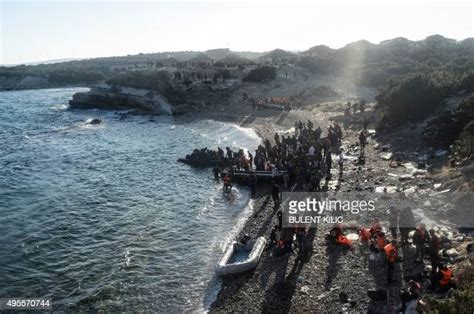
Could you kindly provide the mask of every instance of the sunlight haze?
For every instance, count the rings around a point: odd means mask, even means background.
[[[293,3],[286,2],[272,3],[263,1],[255,3],[245,2],[118,2],[95,2],[1,1],[1,47],[0,64],[11,64],[68,58],[87,58],[167,51],[202,50],[224,47],[239,51],[266,51],[278,48],[290,50],[305,50],[313,46],[322,44],[337,48],[354,41],[365,39],[374,43],[400,36],[413,40],[419,40],[436,33],[458,40],[473,36],[473,2],[448,2],[440,3],[414,2],[389,3],[371,2],[363,4],[354,4],[341,2]]]

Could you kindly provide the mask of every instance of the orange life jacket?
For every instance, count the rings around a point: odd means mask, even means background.
[[[377,239],[376,239],[378,247],[380,248],[378,249],[384,249],[387,244],[385,237],[377,235]]]
[[[452,269],[448,268],[449,269],[443,270],[441,268],[440,272],[443,274],[443,278],[441,280],[440,278],[439,285],[441,286],[445,286],[449,284],[451,277],[452,279],[453,273]]]
[[[336,241],[338,244],[345,245],[351,247],[352,245],[352,241],[345,236],[343,235],[339,235],[338,237],[337,235]]]
[[[387,244],[384,248],[388,262],[395,262],[398,256],[398,251],[396,247],[393,244],[389,243],[391,244]]]

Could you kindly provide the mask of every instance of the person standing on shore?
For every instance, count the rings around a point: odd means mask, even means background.
[[[219,177],[220,171],[218,167],[216,167],[218,166],[214,167],[212,171],[214,176],[215,181],[219,182],[217,181],[219,181]]]
[[[422,263],[424,258],[425,252],[425,244],[430,242],[429,241],[429,236],[428,232],[427,232],[424,224],[420,224],[416,229],[414,234],[413,237],[413,243],[414,243],[416,247],[415,258],[415,262]]]
[[[274,208],[277,209],[280,207],[280,189],[277,183],[274,181],[271,189],[271,193],[274,204]]]
[[[341,148],[338,155],[337,160],[339,167],[339,177],[342,178],[343,172],[344,162],[343,149]]]
[[[432,274],[435,274],[438,270],[438,265],[439,261],[438,254],[440,247],[440,240],[433,229],[429,230],[430,237],[429,248],[429,252],[432,269]]]
[[[393,206],[392,205],[389,209],[389,219],[390,229],[393,241],[394,239],[395,241],[397,237],[397,233],[399,218],[399,213],[397,209]]]
[[[408,238],[409,232],[415,228],[415,222],[413,213],[411,207],[407,207],[401,212],[399,220],[399,227],[401,235],[401,239],[402,245],[404,245],[408,244]]]
[[[272,246],[272,247],[277,245],[278,241],[277,242],[277,237],[276,233],[279,228],[277,224],[276,226],[273,227],[270,235],[270,246]]]
[[[278,226],[278,230],[281,231],[282,229],[282,212],[281,210],[277,212]]]
[[[397,261],[398,257],[398,252],[396,244],[397,244],[396,240],[392,240],[389,244],[385,245],[384,249],[387,261],[387,285],[391,285],[393,281],[393,275],[395,263]]]
[[[332,161],[332,157],[330,151],[328,151],[325,156],[326,174],[326,182],[328,182],[331,178],[331,173]]]
[[[232,188],[231,180],[229,175],[227,173],[224,177],[224,191],[230,191]]]
[[[249,178],[249,187],[250,185],[251,195],[252,197],[255,196],[256,192],[256,188],[257,178],[256,174],[252,171],[250,171]]]
[[[359,135],[360,151],[360,156],[364,156],[365,154],[365,148],[367,139],[365,134],[364,131],[361,131]]]

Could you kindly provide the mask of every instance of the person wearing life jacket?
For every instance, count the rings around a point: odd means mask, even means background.
[[[223,179],[224,183],[224,191],[231,190],[232,188],[231,180],[229,175],[227,174],[226,174]]]
[[[368,260],[368,256],[366,254],[368,250],[371,238],[370,229],[362,227],[363,228],[359,228],[359,245],[358,245],[360,253],[364,260],[364,264],[366,264]]]
[[[343,233],[343,229],[341,225],[336,223],[330,231],[329,234],[331,241],[336,244],[341,245],[348,248],[352,248],[352,241],[346,237]]]
[[[438,273],[437,292],[445,292],[447,291],[454,286],[451,279],[453,278],[453,272],[452,268],[448,267],[445,265],[440,265]]]
[[[380,232],[375,235],[375,239],[376,245],[379,250],[380,251],[384,251],[384,250],[385,247],[388,243],[386,239],[385,234],[384,232]]]
[[[348,248],[351,249],[352,247],[352,241],[349,239],[343,234],[339,234],[336,238],[336,243],[343,246]]]
[[[329,237],[330,243],[334,244],[338,242],[337,241],[338,236],[343,234],[343,231],[341,225],[337,224],[335,224],[331,230],[330,229],[328,237],[328,239]]]
[[[397,244],[396,240],[392,240],[390,243],[384,246],[384,249],[387,262],[387,284],[390,285],[393,281],[393,275],[395,262],[397,261],[398,257],[398,250],[396,244]]]

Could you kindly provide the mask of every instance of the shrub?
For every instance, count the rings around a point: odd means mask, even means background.
[[[250,71],[247,76],[246,76],[242,79],[244,82],[248,82],[265,83],[275,79],[276,77],[276,68],[271,66],[263,66],[258,68],[257,68]]]
[[[398,77],[389,81],[379,92],[376,98],[378,105],[385,108],[388,122],[392,125],[399,125],[409,121],[416,122],[425,118],[434,112],[441,104],[445,98],[458,92],[464,89],[472,90],[472,79],[470,75],[443,71],[435,72],[416,73]]]

